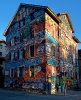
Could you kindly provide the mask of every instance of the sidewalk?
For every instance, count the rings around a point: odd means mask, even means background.
[[[81,98],[81,91],[68,90],[66,90],[66,96],[80,96]],[[64,95],[64,92],[60,92],[55,95]]]

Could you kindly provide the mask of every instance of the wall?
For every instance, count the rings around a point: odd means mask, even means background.
[[[45,69],[46,63],[46,57],[44,56],[45,52],[45,30],[45,21],[44,10],[40,8],[39,9],[30,7],[25,7],[27,8],[21,7],[14,19],[14,20],[7,33],[6,40],[7,45],[6,52],[7,50],[6,59],[6,63],[7,61],[6,67],[5,86],[11,86],[10,83],[14,83],[14,85],[16,81],[19,89],[21,86],[20,84],[22,84],[22,89],[23,88],[42,89],[44,89],[44,84],[46,80],[46,67]],[[18,68],[21,68],[19,67],[24,67],[23,71],[24,69],[23,77],[18,77]],[[30,53],[30,46],[31,46],[34,45],[34,56],[31,57]],[[10,77],[10,69],[13,69],[14,71],[14,76],[12,77]],[[22,51],[19,50],[23,49],[22,50]],[[11,60],[10,58],[11,55]]]

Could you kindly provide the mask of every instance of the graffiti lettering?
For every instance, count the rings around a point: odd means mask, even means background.
[[[7,37],[5,38],[7,38],[6,42],[9,43],[12,38],[15,37],[20,37],[20,33],[17,31],[13,32],[11,34],[7,35]]]
[[[44,30],[41,31],[35,34],[35,38],[36,42],[41,43],[43,38],[44,38]]]
[[[39,64],[42,62],[42,58],[32,58],[34,59],[25,60],[25,62],[24,62],[26,66],[38,65]]]
[[[37,52],[40,53],[44,53],[44,46],[40,46],[37,48]]]
[[[40,10],[40,11],[34,13],[33,17],[34,15],[34,18],[40,17],[39,16],[44,14],[44,10]]]

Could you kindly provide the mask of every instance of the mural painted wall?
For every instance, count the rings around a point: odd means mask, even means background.
[[[45,15],[45,32],[46,46],[46,53],[47,55],[50,54],[50,56],[53,55],[57,58],[58,58],[58,52],[57,54],[58,50],[58,25],[46,12]]]
[[[58,64],[58,46],[59,48],[58,41],[58,24],[53,20],[55,19],[52,19],[46,12],[45,14],[45,34],[46,44],[45,42],[46,50],[47,59],[46,74],[46,78],[47,82],[52,83],[52,81],[55,85],[56,83],[56,77],[57,71],[56,73],[56,68]]]
[[[22,88],[28,88],[30,87],[36,89],[44,89],[44,84],[46,80],[46,70],[45,65],[46,67],[45,61],[46,63],[46,58],[44,57],[45,51],[45,44],[42,43],[44,43],[45,33],[45,14],[44,16],[45,11],[43,9],[39,9],[30,7],[21,7],[17,14],[16,15],[12,23],[12,24],[9,29],[6,36],[6,55],[6,72],[7,70],[9,71],[8,75],[5,76],[5,86],[11,86],[11,83],[16,83],[17,87],[21,87],[21,83],[22,84]]]
[[[78,61],[76,60],[78,56],[77,55],[77,44],[74,40],[72,35],[72,31],[71,26],[68,20],[68,17],[65,15],[67,14],[63,15],[60,15],[60,19],[64,22],[59,26],[59,53],[60,51],[59,55],[60,53],[59,57],[60,61],[59,62],[59,69],[61,69],[57,72],[60,73],[65,71],[66,73],[66,82],[67,86],[69,86],[68,83],[69,81],[71,86],[70,86],[72,89],[72,84],[71,80],[72,82],[71,78],[75,79],[75,75],[76,77],[74,70],[76,65],[74,64]],[[67,78],[68,77],[70,78]]]

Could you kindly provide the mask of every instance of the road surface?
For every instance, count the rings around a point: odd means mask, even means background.
[[[55,94],[49,95],[51,94],[45,94],[47,95],[44,94],[30,93],[23,91],[12,90],[4,89],[0,89],[0,100],[65,100],[63,99],[68,100],[81,100],[81,91],[78,92],[76,91],[71,92],[73,91],[69,91],[67,95],[65,96],[64,97],[63,93]]]

